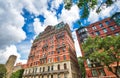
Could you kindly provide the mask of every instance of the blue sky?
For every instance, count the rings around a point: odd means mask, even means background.
[[[5,0],[0,0],[0,37],[1,35],[0,40],[0,63],[5,63],[9,56],[13,54],[18,56],[17,61],[17,62],[21,62],[26,63],[28,56],[29,55],[31,46],[33,41],[38,34],[44,30],[47,25],[55,25],[62,21],[69,24],[72,32],[73,38],[75,42],[76,52],[77,52],[77,56],[81,56],[80,51],[76,36],[75,31],[80,26],[77,24],[77,20],[78,21],[82,22],[82,25],[85,26],[95,22],[99,20],[101,20],[110,16],[116,12],[120,11],[120,1],[115,2],[111,7],[104,7],[106,6],[101,7],[105,10],[101,11],[98,15],[95,11],[95,10],[90,9],[90,13],[88,18],[84,19],[80,19],[81,14],[82,10],[78,8],[74,3],[69,11],[64,8],[64,5],[63,0],[21,0],[23,1],[19,0],[13,1],[14,0],[9,0],[3,1]],[[73,0],[75,1],[77,0]],[[100,0],[99,1],[100,3]]]

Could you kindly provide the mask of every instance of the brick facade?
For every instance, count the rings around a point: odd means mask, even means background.
[[[31,77],[38,78],[80,78],[79,74],[79,70],[78,63],[77,59],[74,45],[74,41],[73,41],[69,26],[67,25],[69,24],[65,24],[62,22],[54,26],[47,26],[44,31],[37,36],[32,45],[30,54],[29,55],[27,63],[27,67],[24,72],[23,77],[24,78],[33,78]]]
[[[77,36],[80,47],[82,47],[82,43],[90,36],[90,37],[95,38],[97,36],[101,37],[102,38],[103,38],[107,36],[116,36],[120,34],[120,24],[119,26],[120,20],[120,13],[117,13],[111,17],[107,18],[102,20],[89,25],[89,26],[80,27],[77,31],[76,29],[76,32]],[[97,68],[97,66],[95,67],[92,66],[92,63],[90,66],[89,62],[91,61],[87,60],[84,62],[87,78],[88,76],[90,78],[95,77],[103,76],[103,78],[108,77],[106,78],[112,77],[114,78],[114,76],[111,72],[107,70],[107,68],[102,69],[104,68],[98,66]],[[86,56],[85,55],[82,49],[81,48],[82,56]],[[116,64],[111,65],[113,66]],[[117,20],[117,24],[116,22]]]

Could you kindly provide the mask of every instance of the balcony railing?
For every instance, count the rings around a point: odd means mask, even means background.
[[[48,71],[42,72],[38,72],[34,73],[36,72],[30,73],[26,73],[22,75],[24,76],[29,76],[40,75],[53,74],[65,73],[69,73],[68,69],[61,69],[63,70],[58,70]]]

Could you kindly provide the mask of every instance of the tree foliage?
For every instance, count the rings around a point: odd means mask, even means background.
[[[82,48],[85,53],[85,57],[83,58],[88,59],[90,60],[93,61],[100,63],[103,67],[106,66],[110,72],[111,71],[114,75],[115,73],[116,77],[119,77],[118,72],[120,72],[119,70],[120,70],[119,64],[120,62],[120,36],[111,36],[113,37],[108,37],[102,38],[98,37],[94,38],[88,38],[86,42],[82,45]],[[115,64],[116,68],[114,69],[113,70],[111,64]]]
[[[88,17],[90,11],[90,9],[95,9],[95,6],[98,5],[96,11],[98,14],[102,10],[101,8],[103,5],[106,4],[106,7],[108,7],[111,6],[114,2],[118,0],[115,0],[113,1],[113,0],[77,0],[77,3],[76,3],[78,7],[83,10],[83,12],[81,16],[81,18],[85,18]],[[73,3],[72,0],[64,0],[64,3],[65,3],[65,8],[69,10],[71,8],[72,4]],[[100,1],[98,2],[98,1]],[[99,4],[99,5],[98,4]]]
[[[4,64],[0,64],[0,78],[6,77],[5,76],[7,71],[5,65]]]
[[[10,78],[22,78],[22,77],[24,70],[25,69],[20,69],[22,70],[19,70],[13,73],[12,74]]]
[[[83,78],[85,78],[85,74],[86,76],[85,72],[84,61],[82,57],[78,57],[78,61],[81,73],[82,77]]]

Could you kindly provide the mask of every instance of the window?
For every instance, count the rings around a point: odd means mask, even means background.
[[[115,20],[116,20],[116,17],[112,18]]]
[[[54,70],[53,64],[51,67],[51,70]]]
[[[48,57],[48,63],[52,62],[51,61],[50,57],[49,59]]]
[[[50,52],[48,52],[48,55],[50,55]]]
[[[103,32],[106,33],[107,31],[106,27],[105,29],[104,27]]]
[[[54,51],[52,51],[51,54],[54,54]]]
[[[64,78],[67,78],[67,74],[64,74]]]
[[[113,31],[116,29],[112,26],[110,26],[110,29]]]
[[[50,71],[50,66],[48,66],[48,71]]]
[[[55,61],[53,60],[55,59],[51,58],[51,62]]]
[[[60,52],[60,50],[57,50],[58,55]]]
[[[32,63],[29,65],[32,66]]]
[[[100,75],[101,76],[105,76],[105,74],[104,69],[100,69],[98,70]]]
[[[27,74],[27,70],[26,69],[25,74]]]
[[[62,48],[63,52],[65,52],[65,48]]]
[[[106,25],[109,25],[111,23],[109,21],[105,21]]]
[[[57,61],[60,61],[60,57],[57,57]]]
[[[35,68],[35,73],[37,73],[37,68]]]
[[[49,75],[47,75],[47,78],[49,78]]]
[[[96,26],[93,26],[92,29],[95,30],[97,29]]]
[[[101,27],[103,27],[103,24],[101,23],[98,25]]]
[[[118,36],[119,35],[118,31],[116,34],[115,32],[115,36]]]
[[[45,67],[43,67],[43,73],[45,71]]]
[[[113,68],[117,69],[117,74],[120,74],[120,65],[118,68],[116,67]]]
[[[60,70],[60,65],[58,63],[58,70]]]
[[[31,73],[31,69],[29,69],[29,73]]]
[[[91,67],[91,62],[88,58],[87,61],[88,67]]]
[[[98,76],[98,74],[96,70],[94,70],[96,69],[92,70],[92,75],[94,76]]]
[[[67,69],[67,66],[65,62],[64,67],[64,69]]]
[[[65,55],[63,56],[64,60],[66,60],[66,56]]]
[[[60,78],[60,74],[58,74],[58,78]]]
[[[53,75],[51,75],[51,78],[53,78]]]
[[[40,68],[40,73],[41,71],[41,66]]]
[[[100,32],[98,31],[94,32],[97,34],[95,35],[100,35]]]
[[[91,32],[92,35],[94,35],[94,32]]]

